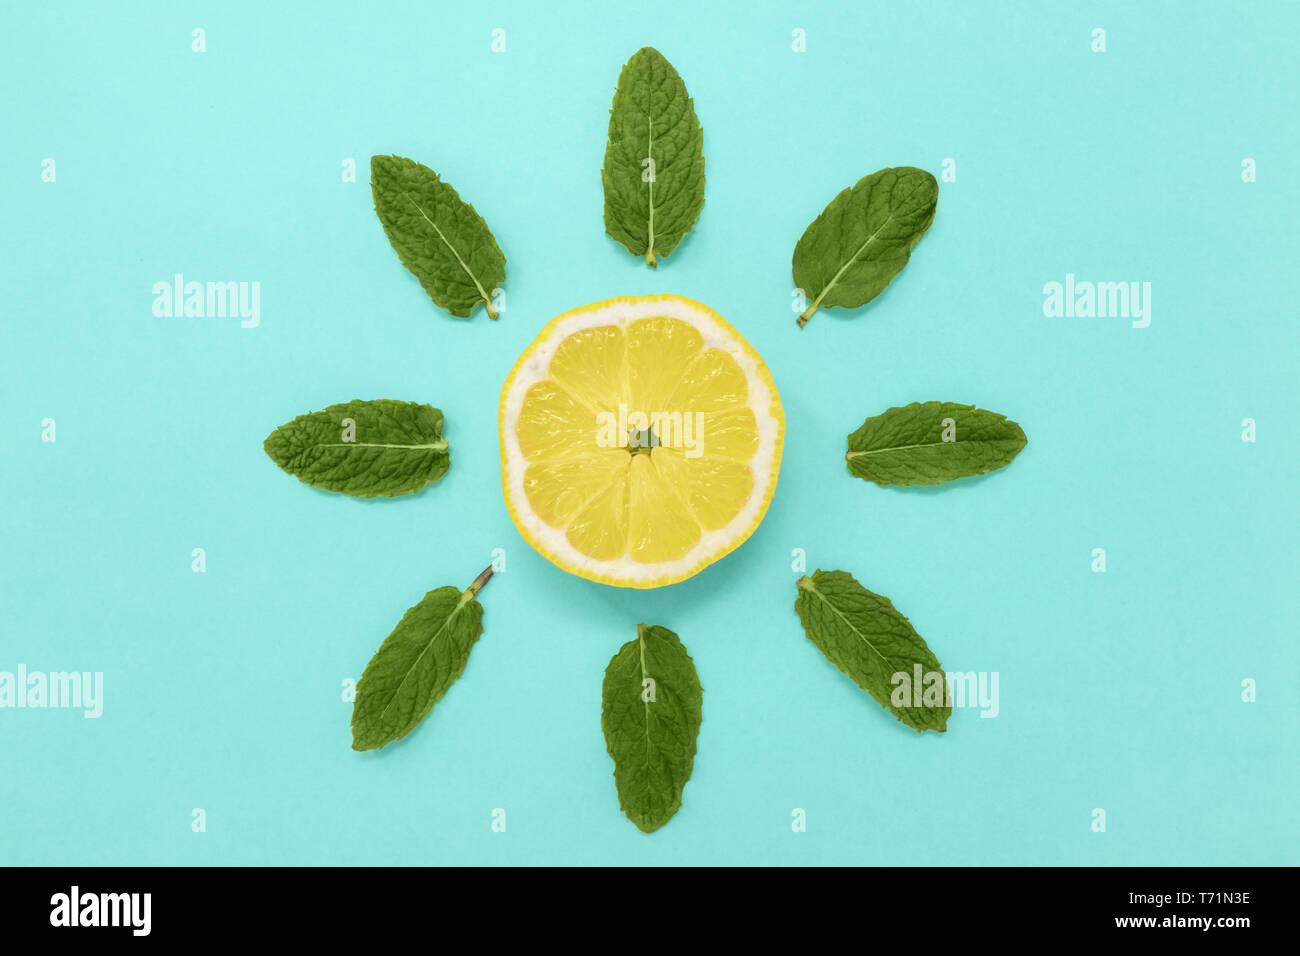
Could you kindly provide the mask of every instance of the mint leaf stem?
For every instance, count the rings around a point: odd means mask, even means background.
[[[490,565],[472,582],[468,589],[468,592],[472,598],[477,595],[491,578],[494,572],[494,568]]]
[[[813,314],[819,309],[821,301],[820,294],[814,301],[797,319],[797,325],[801,328],[805,326]]]

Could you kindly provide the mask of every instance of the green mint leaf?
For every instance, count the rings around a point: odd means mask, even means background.
[[[934,485],[959,478],[982,474],[1005,466],[1026,446],[1027,438],[1019,425],[1002,415],[967,405],[933,401],[892,408],[868,420],[848,437],[847,465],[852,475],[884,485]]]
[[[264,442],[264,451],[282,469],[314,487],[364,498],[411,494],[442,477],[449,468],[448,443],[442,438],[443,414],[429,405],[388,400],[363,401],[355,400],[301,416],[273,431]]]
[[[624,645],[612,658],[606,670],[602,690],[602,726],[609,754],[615,763],[614,777],[622,811],[642,831],[650,833],[667,823],[681,806],[682,792],[692,770],[702,712],[702,689],[692,661],[677,635],[663,627],[638,625],[637,638]]]
[[[432,170],[408,158],[392,155],[371,157],[371,185],[376,212],[387,236],[406,268],[415,275],[435,304],[456,316],[468,317],[479,303],[484,304],[491,319],[497,319],[491,294],[505,280],[505,259],[484,219]]]
[[[866,590],[846,571],[817,571],[810,577],[799,578],[795,607],[808,638],[841,670],[906,725],[920,732],[927,730],[944,731],[951,712],[949,691],[940,663],[908,621],[886,598]]]
[[[881,293],[908,261],[912,250],[934,219],[939,187],[932,174],[910,166],[883,169],[861,179],[855,186],[841,191],[808,227],[794,249],[793,274],[795,285],[814,300],[797,321],[801,328],[819,307],[858,308]]]
[[[352,721],[353,749],[360,751],[379,748],[405,736],[422,721],[465,669],[473,645],[482,633],[483,608],[474,598],[493,574],[490,566],[463,593],[454,587],[439,588],[429,592],[418,604],[409,609],[369,662],[356,688]]]
[[[702,133],[691,99],[679,74],[657,50],[647,47],[637,51],[622,69],[612,103],[602,180],[605,195],[604,218],[607,233],[635,255],[644,256],[649,267],[657,266],[656,255],[669,255],[695,224],[703,205],[705,184]]]

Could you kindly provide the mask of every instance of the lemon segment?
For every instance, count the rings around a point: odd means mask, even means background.
[[[767,365],[743,337],[711,308],[677,295],[654,295],[606,300],[566,312],[549,322],[520,357],[503,386],[499,412],[503,486],[507,508],[524,539],[559,567],[588,579],[625,587],[652,588],[687,578],[739,546],[761,522],[776,487],[784,435],[784,413]]]
[[[748,388],[745,375],[733,357],[721,349],[710,349],[699,354],[684,372],[670,399],[671,406],[689,401],[695,410],[707,412],[723,412],[737,410],[746,406]]]
[[[702,530],[664,470],[649,455],[632,456],[629,478],[630,494],[629,498],[630,512],[628,543],[628,554],[634,561],[646,564],[675,561],[683,557],[701,538]]]
[[[574,333],[559,344],[551,361],[547,377],[563,387],[590,412],[607,403],[610,396],[624,393],[626,389],[625,345],[623,331],[616,326],[607,325],[583,330]],[[584,429],[590,430],[591,418],[590,413],[583,420]]]
[[[568,525],[565,534],[567,542],[580,554],[589,560],[612,561],[625,554],[627,549],[629,509],[629,483],[625,473],[619,475],[604,491],[587,501]]]
[[[656,455],[656,465],[670,486],[677,488],[693,518],[705,530],[715,530],[726,527],[737,515],[752,493],[754,484],[753,473],[746,462],[704,457],[694,460],[686,459],[675,448],[672,454]]]
[[[630,322],[626,333],[628,360],[628,402],[631,407],[642,409],[669,409],[677,387],[690,363],[699,356],[703,348],[703,337],[697,329],[682,320],[663,316]]]
[[[616,456],[615,449],[606,454],[569,459],[558,459],[530,464],[525,472],[523,485],[529,507],[549,526],[564,528],[598,496],[603,494],[617,482],[623,482],[626,462]]]

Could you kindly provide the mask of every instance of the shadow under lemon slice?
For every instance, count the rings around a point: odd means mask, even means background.
[[[754,348],[720,315],[699,302],[675,294],[612,298],[565,312],[549,322],[519,358],[503,386],[499,409],[503,488],[507,507],[523,538],[554,564],[584,578],[621,587],[650,588],[682,581],[735,549],[755,530],[767,510],[777,482],[784,436],[784,412],[770,372]]]

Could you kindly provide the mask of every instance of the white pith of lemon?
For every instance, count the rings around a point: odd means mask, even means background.
[[[767,510],[777,483],[784,436],[784,415],[777,390],[763,359],[722,316],[700,303],[674,294],[614,298],[565,312],[549,322],[519,358],[503,386],[499,409],[503,488],[507,507],[523,538],[560,568],[588,579],[621,587],[654,588],[686,579],[737,548],[755,530]],[[600,425],[602,414],[618,417],[621,404],[632,418],[637,413],[669,416],[639,435],[669,442],[647,449],[610,446]],[[675,412],[701,425],[693,434],[675,426]]]

